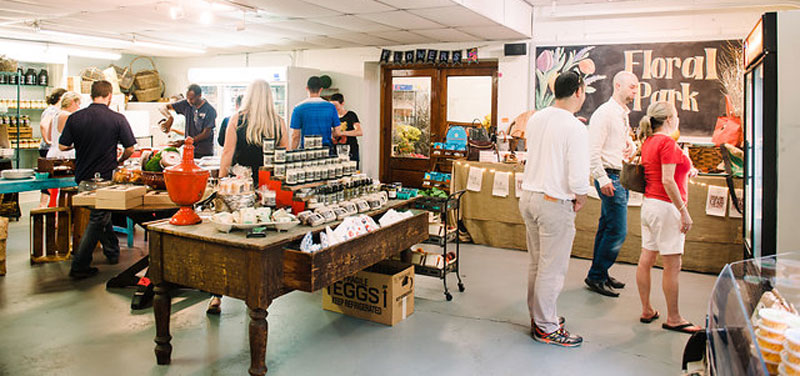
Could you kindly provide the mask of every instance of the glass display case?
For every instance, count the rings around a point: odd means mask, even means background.
[[[770,375],[757,339],[756,330],[757,323],[753,321],[754,313],[765,305],[768,300],[763,294],[770,292],[784,299],[784,303],[789,306],[800,306],[800,252],[793,252],[742,261],[726,265],[720,274],[711,293],[707,322],[707,373],[713,375]]]

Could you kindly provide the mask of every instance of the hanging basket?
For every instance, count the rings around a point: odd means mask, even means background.
[[[150,57],[144,56],[139,56],[132,60],[129,66],[129,71],[133,71],[133,64],[140,59],[147,59],[151,63],[152,69],[139,71],[134,74],[134,83],[138,90],[142,90],[154,88],[160,88],[161,82],[160,76],[158,70],[156,69],[154,61]]]

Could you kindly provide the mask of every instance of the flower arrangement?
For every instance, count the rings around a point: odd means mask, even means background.
[[[536,66],[535,70],[537,83],[537,87],[535,91],[535,105],[537,110],[550,106],[553,102],[555,98],[553,85],[559,74],[573,69],[577,67],[584,76],[584,80],[586,87],[586,94],[592,94],[597,90],[590,85],[596,82],[608,78],[604,75],[595,75],[596,67],[594,62],[590,57],[590,51],[596,47],[588,46],[576,51],[572,51],[566,52],[564,47],[558,47],[554,49],[546,49],[540,53],[536,59]]]
[[[421,138],[422,132],[416,127],[400,124],[395,129],[394,142],[396,146],[396,151],[398,155],[402,156],[414,154],[416,150],[415,145]]]

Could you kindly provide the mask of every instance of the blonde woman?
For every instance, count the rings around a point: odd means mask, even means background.
[[[685,320],[679,313],[678,304],[679,289],[678,278],[681,268],[681,258],[684,250],[685,234],[692,228],[692,220],[687,208],[688,193],[688,179],[693,170],[691,160],[680,148],[671,135],[678,130],[679,120],[675,106],[663,100],[650,105],[640,123],[640,138],[644,140],[641,149],[641,162],[644,167],[646,186],[641,213],[642,250],[637,269],[637,284],[642,305],[641,323],[650,323],[659,317],[659,312],[652,307],[650,300],[650,272],[656,261],[657,255],[661,254],[664,265],[662,287],[667,303],[667,319],[662,325],[663,329],[692,334],[704,329]]]
[[[50,136],[50,129],[53,122],[53,118],[60,112],[60,104],[61,98],[66,91],[64,88],[56,88],[46,99],[48,106],[42,113],[40,117],[40,129],[42,137],[39,152],[40,157],[46,158],[52,143]],[[44,189],[41,190],[40,207],[47,207],[50,200],[50,191]],[[58,192],[58,189],[50,189],[54,192]]]
[[[237,164],[252,168],[254,185],[258,187],[258,170],[263,164],[262,143],[263,139],[274,139],[276,147],[286,147],[288,141],[286,125],[275,109],[272,91],[269,84],[263,80],[256,80],[248,86],[241,108],[238,112],[231,116],[226,132],[220,166],[219,177],[227,176],[232,165]],[[206,313],[213,314],[220,314],[221,296],[212,296]]]
[[[50,128],[50,138],[53,143],[58,143],[69,115],[76,111],[80,108],[81,100],[81,95],[74,92],[68,91],[62,95],[61,100],[60,110],[58,114],[54,116]],[[74,159],[75,157],[75,150],[62,151],[57,147],[51,147],[48,151],[47,158]]]

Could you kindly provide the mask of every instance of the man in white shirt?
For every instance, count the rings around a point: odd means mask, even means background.
[[[620,183],[620,174],[623,159],[628,159],[635,149],[630,133],[629,117],[630,109],[626,106],[632,102],[637,94],[639,85],[637,77],[632,72],[622,71],[615,75],[613,80],[614,90],[611,98],[605,103],[598,107],[592,115],[589,124],[590,159],[591,173],[595,187],[601,199],[601,212],[594,244],[592,265],[585,280],[586,284],[590,290],[605,296],[618,297],[619,293],[613,290],[624,288],[625,284],[609,275],[608,270],[614,264],[627,234],[627,205],[629,193]]]
[[[530,257],[528,283],[528,301],[533,337],[535,341],[566,347],[577,347],[583,342],[580,336],[571,335],[563,326],[564,320],[557,315],[556,303],[565,279],[575,232],[575,214],[584,206],[589,188],[589,158],[587,129],[573,114],[579,111],[585,101],[585,85],[579,73],[570,71],[560,74],[555,82],[554,89],[556,99],[554,105],[537,112],[532,116],[526,128],[526,143],[528,151],[519,206],[527,231],[527,246]]]

